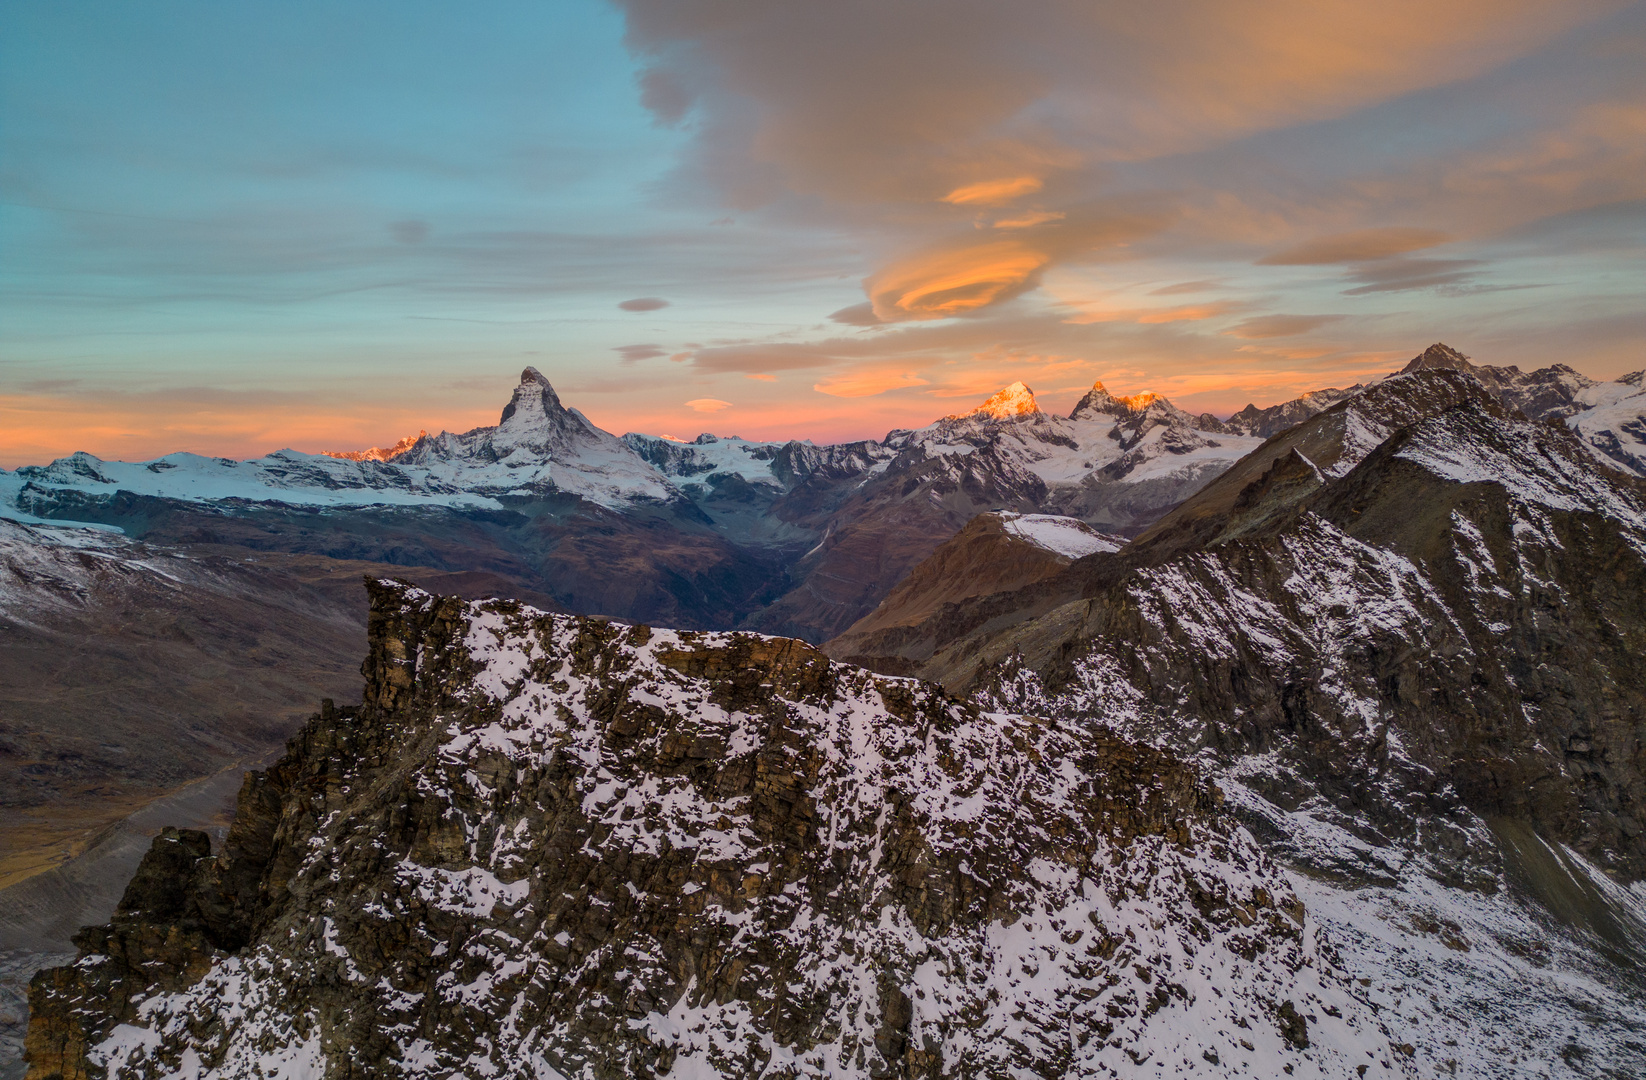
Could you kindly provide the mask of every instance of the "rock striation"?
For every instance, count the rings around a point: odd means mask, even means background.
[[[110,924],[80,934],[78,961],[35,977],[29,1077],[432,1076],[566,1077],[693,1076],[1099,1076],[1237,1062],[1254,1075],[1403,1075],[1405,1059],[1323,946],[1289,882],[1220,808],[1218,793],[1171,755],[1115,736],[1102,727],[980,711],[929,685],[837,665],[803,642],[744,634],[687,633],[548,614],[505,601],[467,602],[375,580],[362,706],[321,709],[268,772],[249,776],[223,851],[210,854],[201,834],[173,830],[157,838]]]

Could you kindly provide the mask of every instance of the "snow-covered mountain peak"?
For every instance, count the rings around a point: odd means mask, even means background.
[[[422,439],[428,436],[426,429],[421,429],[416,436],[405,436],[389,447],[372,447],[365,450],[353,451],[320,451],[321,455],[342,460],[361,461],[389,461],[407,452]]]
[[[500,429],[519,416],[518,424],[529,424],[534,418],[549,418],[566,411],[548,379],[533,367],[527,367],[523,371],[509,403],[504,407],[499,422]]]
[[[1126,409],[1121,403],[1121,399],[1109,392],[1100,380],[1095,382],[1092,387],[1074,407],[1070,414],[1070,419],[1077,420],[1094,418],[1100,415],[1117,416]]]
[[[835,664],[804,643],[743,633],[693,633],[550,615],[511,601],[468,602],[374,581],[363,707],[318,713],[274,770],[256,775],[216,860],[203,834],[163,834],[113,921],[35,997],[30,1066],[40,1075],[162,1076],[336,1075],[360,1060],[408,1080],[451,1077],[905,1077],[1290,1075],[1294,1077],[1411,1076],[1360,986],[1343,974],[1291,883],[1184,762],[1091,725],[982,711],[925,685]]]
[[[986,417],[1001,420],[1009,420],[1022,416],[1042,413],[1031,388],[1021,381],[1016,381],[997,392],[976,408],[965,414],[955,414],[949,419],[958,419],[968,416]]]
[[[1181,416],[1187,419],[1187,414],[1178,409],[1165,397],[1151,391],[1144,391],[1128,396],[1114,394],[1105,388],[1101,381],[1097,381],[1074,407],[1069,418],[1074,420],[1093,419],[1103,416],[1111,416],[1120,419],[1132,419],[1138,414],[1153,410],[1160,417]]]

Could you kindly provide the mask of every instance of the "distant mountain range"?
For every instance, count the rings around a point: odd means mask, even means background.
[[[1042,412],[1028,387],[1015,383],[972,411],[873,440],[826,446],[703,436],[689,443],[636,434],[614,437],[565,404],[539,372],[527,368],[496,426],[404,440],[390,449],[312,455],[286,450],[245,462],[179,453],[142,463],[105,462],[85,453],[0,475],[0,513],[22,521],[109,524],[150,543],[213,545],[496,574],[566,610],[691,627],[744,626],[820,642],[867,615],[906,573],[979,512],[996,509],[1077,517],[1103,532],[1134,536],[1274,434],[1366,389],[1326,390],[1262,410],[1250,406],[1226,420],[1191,416],[1152,393],[1118,398],[1097,383],[1065,418]],[[1646,476],[1639,378],[1600,385],[1560,365],[1524,375],[1515,368],[1478,367],[1441,344],[1415,359],[1406,371],[1440,367],[1469,371],[1509,409],[1569,423],[1591,451],[1616,468]]]

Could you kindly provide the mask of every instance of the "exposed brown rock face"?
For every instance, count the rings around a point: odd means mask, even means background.
[[[824,647],[830,655],[852,664],[860,653],[872,659],[894,653],[901,630],[921,634],[920,625],[947,605],[959,605],[970,598],[1014,591],[1052,577],[1074,561],[1069,557],[1022,539],[1007,530],[998,514],[980,514],[924,561],[917,565],[870,614],[865,616]],[[888,673],[905,673],[882,667]]]
[[[35,979],[30,1076],[249,1074],[255,1065],[324,1068],[326,1075],[661,1076],[677,1068],[785,1076],[1095,1075],[1152,1058],[1220,1053],[1327,1077],[1388,1049],[1377,1025],[1319,952],[1292,891],[1217,807],[1217,793],[1170,756],[1092,728],[980,713],[928,685],[838,666],[804,643],[745,635],[698,635],[541,614],[507,602],[469,603],[375,582],[363,706],[316,715],[270,772],[248,778],[224,852],[213,857],[187,832],[158,838],[111,925],[85,932],[80,962]],[[1282,999],[1311,1014],[1311,1057],[1301,1057],[1270,1019]]]

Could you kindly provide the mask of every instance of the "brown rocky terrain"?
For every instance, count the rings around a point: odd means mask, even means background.
[[[959,605],[970,598],[1012,592],[1055,576],[1074,560],[1070,555],[1033,542],[1009,530],[1001,513],[984,513],[977,516],[904,577],[877,607],[827,644],[829,654],[850,663],[858,652],[877,654],[884,636],[899,628],[920,626],[947,605]]]

